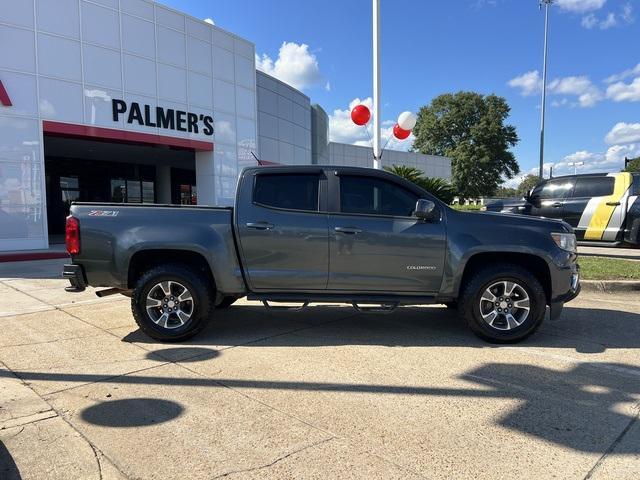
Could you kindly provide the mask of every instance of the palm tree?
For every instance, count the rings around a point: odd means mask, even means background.
[[[390,167],[384,167],[385,170],[397,175],[417,185],[449,205],[452,202],[455,195],[451,184],[442,178],[430,177],[426,177],[422,171],[416,168],[402,165],[394,165]]]

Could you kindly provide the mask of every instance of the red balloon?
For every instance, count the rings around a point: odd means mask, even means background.
[[[351,112],[351,117],[353,122],[357,125],[361,126],[365,125],[369,122],[371,115],[369,108],[367,106],[360,104],[353,108]]]
[[[410,130],[406,130],[402,129],[397,123],[394,125],[393,132],[394,135],[397,139],[402,140],[408,138],[411,133],[411,131]]]

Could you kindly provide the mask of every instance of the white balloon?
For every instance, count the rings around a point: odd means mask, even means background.
[[[417,116],[414,113],[407,111],[400,113],[397,123],[403,130],[412,130],[415,126],[417,120]]]

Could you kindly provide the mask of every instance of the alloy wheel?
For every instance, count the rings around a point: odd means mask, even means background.
[[[500,330],[508,331],[520,326],[528,318],[530,311],[530,298],[523,286],[515,282],[509,281],[500,281],[490,285],[484,292],[481,297],[479,302],[480,312],[483,320],[491,327]]]
[[[183,284],[173,281],[164,281],[156,284],[150,289],[146,299],[146,311],[152,321],[159,326],[163,328],[170,329],[178,328],[186,324],[192,317],[194,310],[194,300],[190,291]]]

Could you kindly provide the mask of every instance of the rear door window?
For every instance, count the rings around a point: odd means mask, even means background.
[[[578,198],[589,197],[598,197],[611,195],[614,191],[615,177],[607,176],[600,177],[578,177],[572,197]]]
[[[256,176],[253,194],[253,202],[263,206],[292,210],[313,211],[318,211],[319,176],[316,174],[262,174]]]
[[[392,182],[372,177],[340,175],[340,207],[342,213],[378,215],[397,216],[411,216],[415,208],[419,196]]]

